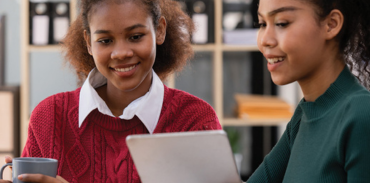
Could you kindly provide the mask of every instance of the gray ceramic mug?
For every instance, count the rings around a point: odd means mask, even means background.
[[[13,158],[12,163],[8,163],[1,168],[0,173],[0,179],[3,179],[3,173],[4,169],[8,166],[12,166],[12,175],[13,183],[26,183],[17,179],[18,176],[22,174],[41,174],[53,177],[56,177],[58,164],[58,160],[49,158],[42,158],[26,157],[23,157],[19,158]]]

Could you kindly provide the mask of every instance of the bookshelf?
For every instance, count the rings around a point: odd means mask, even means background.
[[[223,60],[224,52],[245,52],[258,51],[257,45],[227,45],[223,43],[223,38],[222,17],[223,13],[222,8],[223,4],[223,0],[214,0],[214,24],[215,36],[214,43],[210,44],[194,45],[193,46],[195,52],[210,52],[212,55],[212,69],[213,73],[212,77],[213,83],[212,93],[213,97],[214,108],[223,126],[274,126],[286,123],[290,120],[288,119],[271,119],[249,120],[234,118],[224,118],[223,111]],[[21,55],[21,118],[21,131],[21,149],[24,146],[27,136],[28,125],[30,114],[30,53],[35,52],[61,52],[59,45],[38,46],[30,45],[29,42],[29,0],[21,0]],[[70,0],[70,15],[71,21],[75,20],[77,13],[77,0]],[[169,77],[166,83],[169,87],[176,88],[175,84],[176,82],[175,74]]]
[[[29,42],[29,28],[30,24],[29,19],[29,0],[21,0],[20,5],[21,6],[20,10],[21,28],[21,52],[20,50],[21,58],[21,84],[20,95],[21,99],[20,104],[21,105],[20,110],[20,148],[22,149],[26,142],[28,129],[28,125],[30,116],[30,71],[30,53],[35,52],[61,52],[60,46],[56,45],[51,45],[39,46],[31,45]],[[77,13],[77,0],[70,0],[70,18],[71,22],[76,19]]]

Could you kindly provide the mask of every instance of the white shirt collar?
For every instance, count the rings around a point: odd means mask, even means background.
[[[128,120],[132,119],[135,115],[141,120],[146,127],[148,131],[152,134],[158,122],[162,107],[164,96],[164,85],[153,69],[153,75],[152,84],[148,92],[143,96],[137,99],[132,102],[124,109],[123,114],[118,118]],[[98,94],[94,88],[99,87],[107,83],[107,80],[95,67],[89,74],[86,80],[81,88],[80,94],[79,107],[79,127],[81,127],[83,122],[90,112],[97,108],[102,114],[105,114],[110,116],[115,117],[110,110],[106,104]]]

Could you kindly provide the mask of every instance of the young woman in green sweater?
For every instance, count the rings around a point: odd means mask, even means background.
[[[304,97],[298,105],[292,118],[279,142],[265,158],[263,162],[247,182],[270,182],[309,183],[332,182],[338,183],[345,182],[370,182],[370,121],[370,94],[365,87],[369,88],[370,32],[370,0],[260,0],[258,11],[259,26],[258,41],[258,47],[268,61],[267,67],[275,84],[282,85],[297,81],[302,89]]]

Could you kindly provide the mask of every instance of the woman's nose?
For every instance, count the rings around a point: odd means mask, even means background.
[[[277,45],[277,41],[274,29],[268,26],[264,29],[259,31],[258,36],[259,41],[258,39],[259,44],[263,47],[267,47],[272,48],[276,46]]]
[[[133,56],[133,51],[130,46],[129,44],[121,42],[117,42],[119,43],[116,43],[113,50],[111,54],[111,59],[123,60],[125,59]]]

